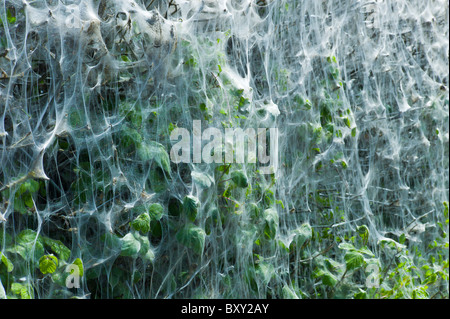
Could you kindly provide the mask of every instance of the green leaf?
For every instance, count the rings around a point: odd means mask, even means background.
[[[342,264],[330,258],[326,257],[324,258],[323,259],[324,265],[326,266],[328,270],[332,271],[337,270],[342,266]]]
[[[351,128],[351,123],[349,119],[348,118],[344,118],[344,122],[347,127],[350,128]]]
[[[15,198],[14,203],[14,210],[22,214],[26,214],[28,213],[28,209],[26,208],[25,204],[21,198]]]
[[[166,177],[162,169],[158,167],[154,168],[153,167],[150,171],[149,178],[152,190],[158,193],[162,192],[166,190],[168,185],[167,184]]]
[[[347,270],[352,270],[360,268],[364,263],[364,258],[362,254],[358,252],[354,251],[350,251],[345,254],[344,258],[346,262],[346,266]]]
[[[20,290],[20,295],[21,299],[32,299],[32,293],[29,287],[26,286],[24,287]]]
[[[362,225],[357,227],[357,231],[359,235],[362,239],[364,244],[367,244],[369,238],[370,232],[367,226],[366,225]]]
[[[356,249],[352,244],[348,243],[343,243],[339,244],[338,248],[345,250],[356,250]]]
[[[360,236],[364,238],[368,237],[370,232],[369,231],[368,227],[366,225],[362,225],[357,227],[357,231]]]
[[[183,211],[187,216],[189,220],[194,221],[195,221],[197,215],[198,209],[200,205],[199,200],[195,197],[191,195],[186,195],[183,200]]]
[[[368,255],[372,257],[374,257],[374,255],[372,251],[371,251],[366,247],[365,246],[359,249],[358,249],[351,244],[349,243],[342,243],[338,246],[340,249],[347,250]]]
[[[42,237],[38,235],[34,230],[26,229],[19,234],[16,238],[16,244],[12,247],[7,249],[8,252],[16,253],[20,255],[24,260],[29,261],[34,260],[32,261],[38,262],[39,258],[43,256],[45,252]]]
[[[15,17],[12,15],[10,10],[8,8],[7,13],[7,20],[9,24],[14,24],[16,21],[16,17]]]
[[[273,265],[269,263],[263,262],[261,262],[257,265],[256,270],[256,274],[262,281],[265,285],[268,285],[271,279],[275,274],[275,270]]]
[[[128,233],[122,238],[121,239],[122,244],[121,249],[121,255],[124,256],[136,256],[140,250],[141,248],[141,244],[139,240],[135,238],[134,234],[132,233]]]
[[[205,173],[198,172],[192,171],[191,173],[192,179],[196,185],[197,184],[200,188],[207,188],[212,187],[210,186],[214,184],[214,182],[213,178],[209,175]]]
[[[61,260],[67,261],[70,257],[71,253],[70,249],[65,246],[60,240],[56,240],[46,237],[42,237],[43,241],[45,245],[50,247],[52,251],[58,255]]]
[[[155,258],[155,254],[153,250],[152,249],[148,249],[144,254],[141,254],[141,256],[144,261],[151,262],[151,263],[153,262]]]
[[[80,258],[76,258],[73,263],[74,265],[78,266],[79,270],[79,275],[81,278],[84,274],[84,268],[82,260]]]
[[[241,188],[245,188],[248,187],[248,181],[247,177],[243,171],[239,170],[231,173],[231,178],[234,183],[239,187]]]
[[[447,201],[444,201],[443,203],[444,209],[443,214],[444,212],[444,217],[447,218],[449,217],[449,206]]]
[[[110,278],[109,283],[112,288],[116,287],[123,279],[125,276],[125,272],[121,269],[117,267],[113,267],[110,274]]]
[[[105,249],[111,250],[115,250],[117,247],[121,247],[122,243],[122,239],[113,233],[108,232],[106,233],[101,235],[101,239],[104,241],[104,245]]]
[[[70,126],[74,128],[79,127],[84,123],[85,123],[83,114],[80,114],[79,111],[75,110],[72,110],[68,115],[68,121]]]
[[[155,161],[159,166],[162,169],[168,174],[170,174],[170,161],[169,156],[165,149],[163,145],[154,141],[150,141],[149,143],[145,144],[146,143],[141,144],[138,148],[137,153],[139,157],[142,161]]]
[[[305,223],[293,231],[295,236],[293,240],[296,243],[297,247],[301,248],[304,244],[312,238],[312,230],[311,226],[307,223]]]
[[[368,255],[372,257],[376,257],[375,256],[372,251],[371,251],[366,247],[365,246],[361,248],[356,250],[357,252]]]
[[[278,242],[278,244],[280,247],[288,252],[289,252],[289,250],[288,243],[281,239],[279,239]]]
[[[30,208],[34,208],[34,202],[32,197],[31,194],[27,193],[23,195],[22,196],[23,203],[24,203],[26,207]]]
[[[140,257],[145,261],[149,262],[153,262],[155,257],[155,253],[151,247],[150,242],[147,236],[142,236],[138,234],[134,234],[135,238],[140,242],[141,246],[139,253]]]
[[[25,286],[19,283],[12,283],[11,286],[11,292],[14,294],[20,294],[20,290]]]
[[[255,221],[259,218],[260,213],[260,209],[258,205],[255,203],[253,202],[248,204],[248,211],[251,219]]]
[[[384,238],[380,240],[379,239],[378,244],[383,248],[385,248],[386,247],[392,250],[397,250],[395,251],[399,252],[407,247],[406,246],[399,243],[392,239],[388,238]]]
[[[360,288],[358,288],[358,292],[354,294],[354,298],[357,299],[367,299],[367,295],[366,291],[365,291]]]
[[[296,293],[295,293],[293,289],[286,285],[285,284],[282,290],[282,293],[283,299],[299,299],[299,298]]]
[[[120,143],[123,147],[127,148],[132,147],[138,147],[141,145],[142,141],[142,137],[138,131],[134,129],[127,126],[124,126],[122,129],[120,139]]]
[[[34,231],[30,229],[26,229],[19,233],[17,240],[17,243],[22,244],[32,243],[36,241],[37,242],[43,243],[41,236],[40,236]]]
[[[58,259],[53,255],[45,255],[41,257],[39,261],[39,267],[40,271],[44,274],[50,273],[54,273],[56,271],[58,264]]]
[[[276,210],[272,208],[270,208],[265,210],[263,214],[265,222],[265,233],[267,237],[271,239],[275,238],[276,233],[279,226],[279,218],[278,214]]]
[[[334,287],[337,283],[338,281],[337,277],[330,272],[328,271],[323,271],[322,278],[322,283],[330,287]]]
[[[176,237],[179,242],[183,245],[190,248],[200,255],[203,253],[204,245],[205,245],[206,233],[202,228],[198,227],[193,224],[187,224],[177,232]]]
[[[154,203],[150,205],[148,210],[151,220],[160,220],[162,217],[164,213],[164,208],[158,203]]]
[[[402,233],[399,238],[399,242],[400,244],[404,244],[406,240],[406,236],[405,233]]]
[[[18,295],[22,298],[20,299],[32,299],[33,295],[33,292],[31,288],[28,284],[14,283],[12,283],[11,286],[11,292],[16,295]]]
[[[137,217],[131,222],[131,227],[136,230],[146,234],[147,233],[150,231],[150,220],[151,222],[150,216],[148,213],[144,213],[142,214],[141,214]]]
[[[37,192],[39,189],[39,182],[36,181],[32,179],[28,179],[28,180],[22,183],[16,193],[15,196],[18,197],[26,192],[28,192],[32,194]]]
[[[6,255],[1,252],[0,253],[0,259],[2,263],[6,266],[7,272],[12,272],[14,268],[14,266],[12,262],[6,257]]]

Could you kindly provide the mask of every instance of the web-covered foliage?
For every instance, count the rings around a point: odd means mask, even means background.
[[[449,7],[447,1],[391,0],[366,1],[208,0],[4,0],[0,7],[0,297],[28,298],[448,298],[448,215],[449,139],[448,48]],[[202,120],[203,128],[278,128],[279,168],[274,174],[260,174],[258,164],[172,163],[170,133],[177,127],[190,129],[194,120]],[[80,288],[67,288],[67,266],[74,264],[79,268]]]

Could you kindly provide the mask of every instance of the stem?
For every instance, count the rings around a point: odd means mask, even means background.
[[[383,278],[380,280],[380,284],[375,293],[379,293],[380,288],[382,283],[383,283],[386,278],[388,271],[390,268],[393,262],[399,253],[398,253],[394,255],[391,259],[388,266],[386,268],[384,272]]]
[[[333,288],[330,293],[331,293],[331,298],[333,298],[334,294],[338,287],[342,282],[347,273],[348,270],[347,267],[344,273],[338,282]]]
[[[225,167],[221,175],[218,180],[219,180],[219,183],[221,179],[228,170],[229,172],[229,169],[231,165],[231,163],[229,164],[228,165],[226,168]]]
[[[12,187],[25,181],[29,178],[30,178],[30,174],[25,174],[27,175],[24,175],[20,178],[4,186],[0,189],[0,193],[1,192]]]
[[[333,241],[333,243],[322,251],[318,253],[314,256],[307,259],[297,261],[300,263],[302,263],[310,261],[316,258],[321,255],[325,254],[327,252],[333,247],[335,243]]]

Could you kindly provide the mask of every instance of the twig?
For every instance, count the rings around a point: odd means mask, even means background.
[[[154,0],[152,0],[148,6],[147,5],[146,10],[149,10],[149,7],[153,4]]]
[[[330,290],[331,297],[333,297],[335,292],[340,284],[341,284],[347,273],[348,270],[347,267],[344,273],[337,284],[333,287],[331,291]]]
[[[229,171],[229,169],[231,165],[231,163],[229,164],[228,165],[226,169],[225,167],[221,175],[218,180],[219,182],[217,183],[219,183],[224,174],[228,171]]]
[[[21,143],[23,141],[29,136],[30,136],[31,132],[27,132],[29,133],[25,134],[25,136],[18,141],[12,145],[8,147],[7,148],[7,149],[11,149],[19,147],[17,145]]]
[[[233,202],[236,204],[238,204],[239,206],[242,205],[238,202],[228,197],[222,195],[218,195],[218,196]]]
[[[318,257],[319,256],[324,254],[328,252],[335,244],[333,241],[333,243],[322,251],[318,253],[314,256],[307,259],[297,261],[301,263],[308,262]]]
[[[231,180],[231,178],[223,180],[219,180],[219,182],[217,184],[225,182]]]
[[[13,181],[10,183],[4,186],[0,189],[0,193],[1,192],[12,187],[25,181],[29,178],[30,178],[30,174],[26,174],[24,175],[18,179]]]
[[[426,216],[433,212],[434,212],[434,210],[430,210],[432,211],[426,213],[422,215],[417,218],[416,217],[413,221],[403,228],[405,230],[411,225],[415,222],[416,222]],[[414,227],[413,228],[414,230]]]

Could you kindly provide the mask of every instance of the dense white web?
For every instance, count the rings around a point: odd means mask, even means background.
[[[77,296],[93,298],[280,298],[294,295],[301,298],[333,297],[336,289],[325,290],[317,271],[325,261],[346,264],[338,243],[350,241],[365,224],[370,233],[367,245],[384,268],[390,263],[378,244],[386,237],[398,241],[403,233],[412,255],[419,249],[425,259],[445,220],[443,202],[448,202],[449,101],[448,46],[449,7],[447,1],[385,1],[188,0],[45,0],[27,1],[5,0],[0,5],[0,213],[1,250],[6,252],[26,228],[63,243],[71,250],[67,263],[79,257],[85,266],[80,289],[68,289],[57,278],[41,275],[32,260],[17,268],[18,273],[2,280],[4,286],[20,279],[32,286],[38,298]],[[278,169],[273,175],[258,174],[258,164],[173,164],[167,159],[172,145],[170,134],[175,127],[191,129],[194,120],[201,120],[203,128],[278,128]],[[156,203],[164,209],[160,216],[151,216],[150,233],[137,235],[138,251],[133,254],[123,248],[125,235],[138,233],[129,224],[144,211],[153,211]],[[365,282],[364,270],[354,275],[340,296],[351,297]],[[244,172],[249,187],[240,187],[232,172]],[[18,252],[10,249],[7,255],[12,259]]]

